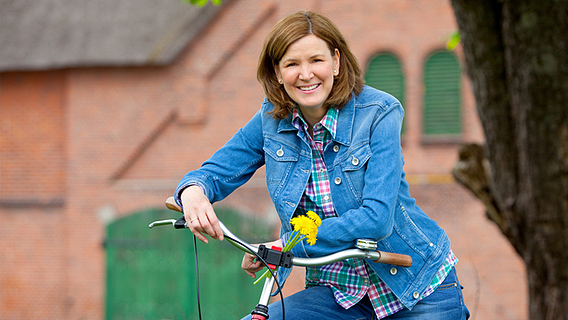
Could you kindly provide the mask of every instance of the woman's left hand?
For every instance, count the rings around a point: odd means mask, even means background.
[[[241,267],[247,274],[253,278],[256,278],[256,272],[260,271],[265,265],[260,261],[256,261],[256,256],[252,254],[246,253],[245,254],[242,261]],[[277,247],[282,248],[282,241],[280,239],[264,244],[267,248]]]

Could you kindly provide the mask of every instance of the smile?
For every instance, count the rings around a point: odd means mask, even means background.
[[[297,87],[302,91],[310,91],[316,89],[321,84],[313,84],[315,85],[305,86]]]

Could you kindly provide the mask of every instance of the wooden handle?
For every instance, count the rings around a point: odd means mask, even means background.
[[[174,196],[170,197],[166,200],[165,204],[168,209],[182,213],[182,209],[181,208],[175,201]]]
[[[386,252],[380,251],[376,251],[380,253],[380,255],[379,259],[373,261],[375,262],[388,264],[401,266],[408,267],[412,266],[412,259],[410,256],[401,254]]]

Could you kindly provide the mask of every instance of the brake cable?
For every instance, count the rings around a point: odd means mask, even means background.
[[[196,291],[198,310],[199,320],[202,320],[201,305],[200,301],[199,278],[198,260],[197,243],[197,239],[194,234],[194,254],[196,273]],[[282,320],[285,320],[285,308],[284,299],[281,286],[275,274],[269,266],[269,265],[256,251],[251,251],[256,257],[260,261],[266,266],[270,273],[272,277],[274,277],[279,293],[281,302],[282,310],[282,316],[283,316]],[[239,244],[244,247],[248,247],[244,243],[236,239],[229,236],[225,235],[225,237]]]

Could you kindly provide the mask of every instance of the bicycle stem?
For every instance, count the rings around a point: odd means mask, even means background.
[[[270,276],[265,280],[263,288],[260,299],[259,300],[259,304],[265,305],[266,306],[268,305],[274,284],[275,280],[275,277]]]

